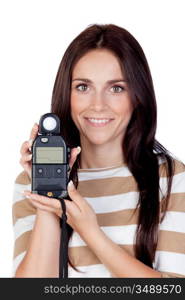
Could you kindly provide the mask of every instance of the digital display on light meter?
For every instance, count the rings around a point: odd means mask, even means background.
[[[43,163],[50,164],[60,164],[64,163],[64,148],[62,147],[36,147],[36,163],[39,164],[45,164]]]

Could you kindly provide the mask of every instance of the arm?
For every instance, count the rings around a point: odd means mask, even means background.
[[[61,230],[60,228],[59,219],[60,215],[40,209],[40,205],[36,210],[34,205],[20,193],[26,188],[30,190],[31,186],[30,185],[31,181],[25,170],[16,178],[15,185],[13,211],[13,219],[15,236],[14,253],[14,277],[59,277],[59,261],[60,239]],[[80,152],[80,148],[72,148],[69,166],[72,168],[77,156]],[[21,262],[19,264],[19,256],[25,253],[25,255]],[[35,221],[27,219],[27,217],[31,217],[36,215]],[[58,205],[61,211],[61,206],[58,200],[56,200]]]
[[[55,214],[37,209],[36,218],[30,241],[28,249],[24,258],[20,264],[16,272],[15,277],[58,277],[59,269],[59,255],[60,235],[60,231],[59,218]]]
[[[138,278],[136,277],[145,278],[161,278],[161,273],[149,267],[130,255],[125,250],[121,248],[104,234],[100,227],[98,227],[90,233],[89,231],[87,235],[84,234],[83,238],[87,244],[96,255],[99,259],[109,270],[115,277],[119,277],[124,278],[131,277]]]
[[[117,277],[163,277],[174,278],[185,277],[185,250],[184,245],[185,229],[184,224],[185,200],[185,165],[175,160],[175,171],[170,198],[165,218],[159,225],[159,235],[156,253],[156,258],[154,266],[159,270],[157,271],[147,266],[135,258],[128,254],[125,250],[108,238],[99,227],[91,232],[91,238],[84,232],[83,238],[102,263],[106,265],[109,270]],[[167,183],[165,185],[162,177],[165,191]],[[162,175],[165,177],[166,173]]]
[[[68,191],[70,196],[73,201],[64,200],[67,208],[68,223],[75,231],[79,233],[81,237],[86,243],[92,251],[99,259],[109,270],[115,277],[145,277],[143,278],[152,277],[161,277],[161,273],[147,266],[135,258],[130,255],[123,249],[109,238],[104,233],[99,226],[96,216],[92,208],[87,202],[72,185],[68,185]],[[26,193],[34,203],[35,206],[42,205],[51,210],[56,209],[56,213],[60,213],[59,210],[59,202],[55,199],[50,199],[50,201],[45,197],[38,196],[33,194],[28,191]]]

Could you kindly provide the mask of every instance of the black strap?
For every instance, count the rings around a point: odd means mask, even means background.
[[[60,219],[61,234],[60,237],[60,243],[59,262],[59,278],[68,278],[68,238],[67,225],[66,221],[67,221],[66,209],[66,205],[65,204],[64,199],[60,199],[60,201],[62,209],[62,215]]]

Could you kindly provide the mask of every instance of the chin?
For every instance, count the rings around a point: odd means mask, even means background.
[[[110,140],[108,139],[107,139],[103,138],[105,139],[101,138],[90,138],[88,137],[89,142],[92,144],[97,145],[101,145],[105,144]]]

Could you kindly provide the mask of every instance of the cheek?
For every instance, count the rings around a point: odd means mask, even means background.
[[[80,99],[80,97],[72,94],[71,97],[71,116],[76,125],[77,125],[79,115],[83,113],[83,112],[87,107],[87,102],[83,100],[85,99]]]
[[[126,116],[127,115],[128,118],[130,119],[131,116],[133,111],[133,108],[130,100],[128,100],[123,110],[123,112]]]
[[[71,112],[72,118],[76,118],[75,117],[78,113],[80,111],[79,102],[78,100],[75,96],[71,95]]]
[[[133,109],[131,101],[129,97],[125,97],[121,99],[115,103],[117,104],[112,105],[112,108],[116,114],[120,116],[122,118],[127,119],[129,120],[132,114]]]

